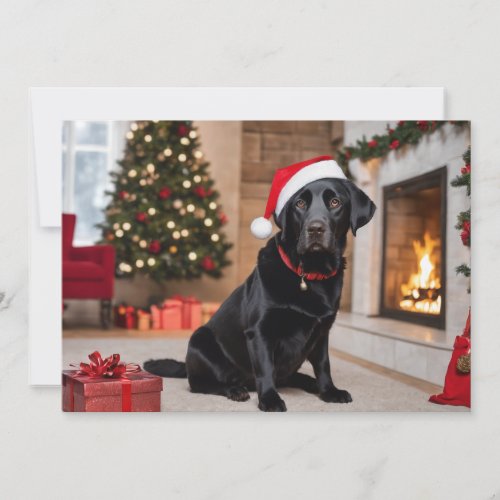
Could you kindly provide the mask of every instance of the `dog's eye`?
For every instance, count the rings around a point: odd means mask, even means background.
[[[340,200],[337,198],[332,198],[330,201],[330,208],[338,208],[341,204]]]
[[[299,209],[304,209],[306,207],[306,203],[305,200],[301,199],[299,199],[296,203],[296,207],[301,208]]]

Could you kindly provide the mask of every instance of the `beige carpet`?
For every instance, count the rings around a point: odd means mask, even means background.
[[[332,355],[331,363],[335,384],[340,388],[348,390],[354,399],[352,404],[330,404],[322,402],[318,397],[296,389],[281,389],[280,393],[286,404],[289,411],[310,412],[349,411],[426,411],[431,412],[456,411],[470,411],[466,408],[436,405],[428,402],[428,393],[398,380],[397,377],[379,373]],[[104,357],[118,351],[124,361],[142,363],[148,359],[169,357],[179,360],[184,360],[187,346],[187,339],[138,339],[120,338],[104,339],[100,338],[78,339],[65,338],[63,342],[63,361],[65,369],[69,368],[69,364],[86,360],[88,353],[98,349]],[[186,379],[164,379],[164,390],[162,396],[162,411],[258,411],[256,394],[251,392],[251,399],[246,402],[234,402],[220,396],[194,394],[190,392]],[[302,372],[312,375],[312,368],[307,362],[303,367]]]

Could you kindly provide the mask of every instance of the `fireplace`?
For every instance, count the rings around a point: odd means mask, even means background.
[[[446,212],[447,168],[443,167],[429,173],[390,185],[383,187],[383,228],[382,271],[380,302],[380,314],[383,316],[445,329],[446,279],[445,273],[446,251]]]

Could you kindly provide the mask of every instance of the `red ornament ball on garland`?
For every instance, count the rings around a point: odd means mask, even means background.
[[[468,164],[461,168],[461,174],[464,175],[469,174],[471,171],[471,166],[472,165]]]
[[[367,145],[368,145],[369,148],[375,148],[378,144],[377,140],[372,139],[374,140],[369,141]]]
[[[157,254],[160,252],[161,248],[161,243],[157,240],[152,240],[149,245],[149,252],[153,254]]]
[[[160,199],[165,200],[165,199],[169,198],[172,193],[171,189],[167,187],[163,187],[159,192],[158,195]]]
[[[179,135],[179,136],[183,137],[189,134],[189,129],[186,125],[180,124],[178,127],[177,131]]]
[[[464,221],[462,226],[462,230],[460,235],[462,241],[465,246],[470,246],[470,228],[471,226],[469,221]]]
[[[147,217],[146,213],[142,212],[138,212],[135,217],[138,222],[146,222],[147,218]]]
[[[391,142],[389,146],[390,149],[394,150],[398,148],[400,144],[399,140],[395,140]]]
[[[213,260],[210,256],[206,256],[202,259],[201,264],[202,268],[207,271],[211,271],[215,269],[215,264]]]
[[[350,161],[352,154],[350,150],[346,150],[344,153],[345,158]]]
[[[393,128],[389,128],[388,130],[388,134],[391,135],[394,133],[394,129]]]
[[[222,212],[220,212],[218,216],[219,220],[221,223],[222,224],[226,224],[228,222],[228,218],[226,214]]]
[[[128,198],[129,193],[126,191],[123,190],[118,193],[119,199],[124,200]]]
[[[423,131],[427,131],[428,127],[429,126],[428,121],[417,121],[417,125],[420,130]]]

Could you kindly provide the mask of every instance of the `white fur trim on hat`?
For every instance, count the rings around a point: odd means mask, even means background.
[[[270,221],[264,217],[258,217],[252,221],[250,229],[253,235],[257,238],[262,239],[266,239],[271,236],[272,232],[272,225]]]
[[[293,175],[281,190],[276,206],[275,213],[278,216],[288,200],[298,191],[303,187],[313,181],[325,178],[334,178],[347,179],[344,173],[337,163],[333,160],[326,160],[306,166]]]

